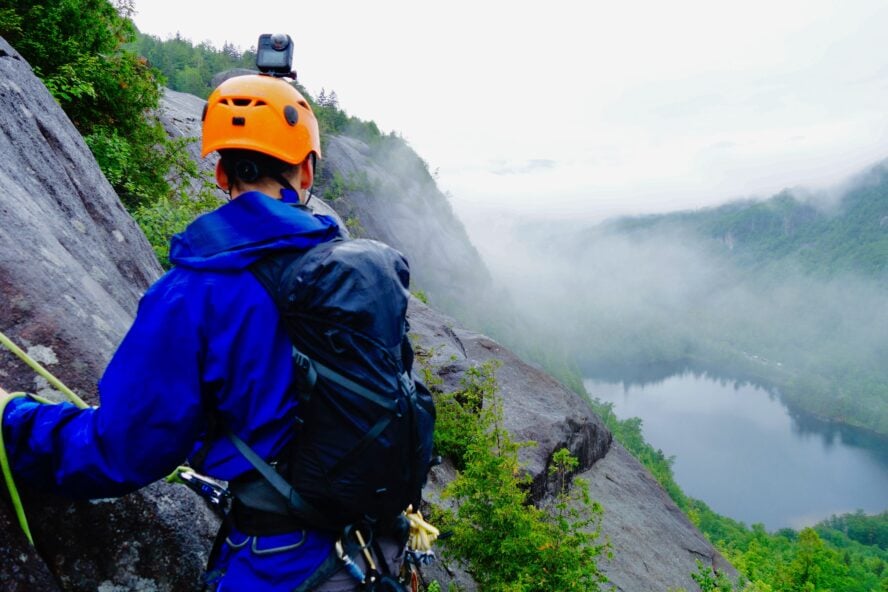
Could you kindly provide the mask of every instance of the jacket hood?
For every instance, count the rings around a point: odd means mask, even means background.
[[[249,192],[241,195],[215,210],[199,217],[187,227],[185,231],[171,238],[170,259],[174,265],[193,269],[216,270],[243,270],[270,251],[285,248],[307,249],[339,236],[339,226],[330,216],[313,214],[305,207],[284,203],[259,192]]]

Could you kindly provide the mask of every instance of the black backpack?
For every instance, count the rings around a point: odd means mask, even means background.
[[[268,483],[286,499],[287,512],[301,523],[324,530],[337,530],[358,522],[383,523],[396,517],[411,504],[417,509],[432,460],[435,408],[429,391],[412,376],[413,352],[407,337],[409,266],[401,253],[382,243],[366,239],[348,240],[338,239],[315,246],[307,251],[281,251],[256,263],[249,269],[272,296],[292,343],[301,423],[289,448],[274,468],[260,458],[233,433],[228,436]]]

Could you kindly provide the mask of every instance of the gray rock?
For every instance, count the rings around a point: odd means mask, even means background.
[[[61,380],[93,404],[97,403],[97,380],[132,320],[141,294],[162,273],[150,246],[103,176],[80,135],[24,60],[0,38],[0,285],[0,328],[22,347],[36,353]],[[183,488],[159,484],[116,500],[72,503],[23,491],[39,555],[26,543],[6,502],[0,508],[4,537],[0,567],[0,588],[12,590],[83,590],[112,589],[193,590],[200,574],[217,521],[197,498]],[[8,390],[39,391],[58,398],[24,365],[6,351],[0,352],[0,383]]]
[[[316,184],[320,193],[344,218],[353,234],[382,241],[402,251],[410,262],[414,285],[428,293],[434,305],[445,310],[468,312],[482,309],[482,300],[498,298],[502,303],[501,295],[495,294],[487,268],[452,209],[446,197],[438,188],[424,162],[401,140],[383,138],[372,146],[358,139],[343,135],[326,137],[322,163]],[[334,177],[344,181],[347,187],[341,197],[332,190]]]
[[[200,141],[203,109],[206,102],[196,96],[171,90],[165,88],[162,95],[158,117],[169,137],[187,142],[186,150],[191,158],[197,165],[202,177],[198,179],[190,179],[187,194],[195,196],[204,188],[204,182],[209,186],[221,204],[227,199],[227,195],[214,184],[214,172],[218,158],[215,153],[204,159],[200,156],[201,146]],[[179,179],[171,179],[175,185]]]
[[[217,74],[212,78],[210,85],[212,89],[218,86],[223,82],[231,78],[244,75],[259,74],[258,70],[255,70],[243,68],[235,68]]]
[[[696,559],[735,578],[737,572],[712,546],[674,503],[644,467],[619,444],[614,442],[606,456],[578,477],[588,483],[591,497],[601,503],[605,511],[600,531],[610,540],[614,556],[612,560],[600,562],[600,566],[618,590],[629,592],[660,592],[669,589],[697,590],[690,574],[697,571]]]
[[[531,496],[535,503],[547,504],[555,489],[547,478],[552,454],[565,446],[580,460],[577,478],[587,481],[593,499],[600,501],[605,509],[600,532],[611,541],[614,553],[612,561],[601,557],[599,565],[616,589],[628,592],[662,591],[673,588],[697,589],[690,576],[696,569],[696,558],[734,576],[734,570],[690,522],[643,466],[612,439],[610,433],[582,399],[542,371],[525,363],[511,352],[486,336],[459,328],[454,320],[424,305],[411,298],[409,313],[412,340],[418,352],[425,357],[443,382],[441,389],[446,392],[456,390],[467,368],[495,358],[504,363],[497,372],[499,391],[503,398],[505,426],[517,441],[534,441],[538,445],[521,450],[520,460],[532,479]],[[475,590],[477,586],[463,567],[449,562],[443,562],[424,572],[425,579],[457,583],[466,590]],[[447,506],[452,502],[441,498],[441,491],[456,475],[454,468],[446,462],[433,469],[425,496],[432,502]]]
[[[431,354],[429,361],[443,381],[442,390],[448,392],[458,389],[466,369],[490,360],[503,362],[496,374],[503,407],[505,426],[518,441],[533,441],[537,445],[520,450],[520,460],[533,479],[531,493],[534,500],[540,500],[552,491],[546,476],[553,452],[566,447],[579,460],[580,470],[590,467],[607,452],[613,436],[582,399],[544,372],[526,363],[513,353],[485,335],[459,328],[454,320],[411,298],[409,316],[412,340],[419,351]]]

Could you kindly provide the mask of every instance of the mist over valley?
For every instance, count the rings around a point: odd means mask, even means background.
[[[780,403],[761,412],[782,415],[781,429],[799,434],[818,433],[824,451],[833,445],[850,447],[862,453],[859,487],[872,486],[866,502],[847,499],[805,519],[724,512],[738,519],[767,522],[775,527],[812,523],[834,512],[851,511],[866,504],[868,511],[881,511],[888,502],[888,376],[888,168],[882,162],[830,192],[785,191],[769,199],[738,201],[708,209],[614,219],[596,224],[549,222],[542,207],[539,216],[466,220],[467,227],[497,282],[504,285],[521,321],[501,334],[508,340],[527,344],[525,351],[564,356],[583,377],[603,382],[586,382],[590,397],[601,397],[594,384],[614,392],[653,387],[688,372],[768,390]],[[739,433],[734,458],[730,450],[708,455],[725,471],[742,459],[741,448],[751,449]],[[714,402],[697,383],[693,405],[702,413]],[[684,429],[681,412],[669,416],[677,433]],[[698,433],[694,445],[701,449],[714,445]],[[810,488],[830,478],[817,474]],[[716,420],[732,424],[730,413]],[[816,450],[808,460],[817,465]],[[663,446],[667,456],[677,453]]]

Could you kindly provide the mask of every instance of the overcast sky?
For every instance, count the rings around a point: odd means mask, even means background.
[[[520,213],[542,210],[550,216],[598,219],[620,213],[669,210],[719,203],[735,197],[772,194],[787,186],[825,187],[888,155],[888,3],[883,0],[765,0],[579,1],[515,2],[452,0],[438,3],[392,0],[333,2],[136,0],[136,25],[144,32],[165,37],[178,32],[191,40],[251,47],[260,33],[281,31],[294,37],[299,80],[312,92],[335,89],[342,107],[351,114],[376,121],[384,131],[398,130],[439,174],[439,181],[464,219],[490,209]]]

